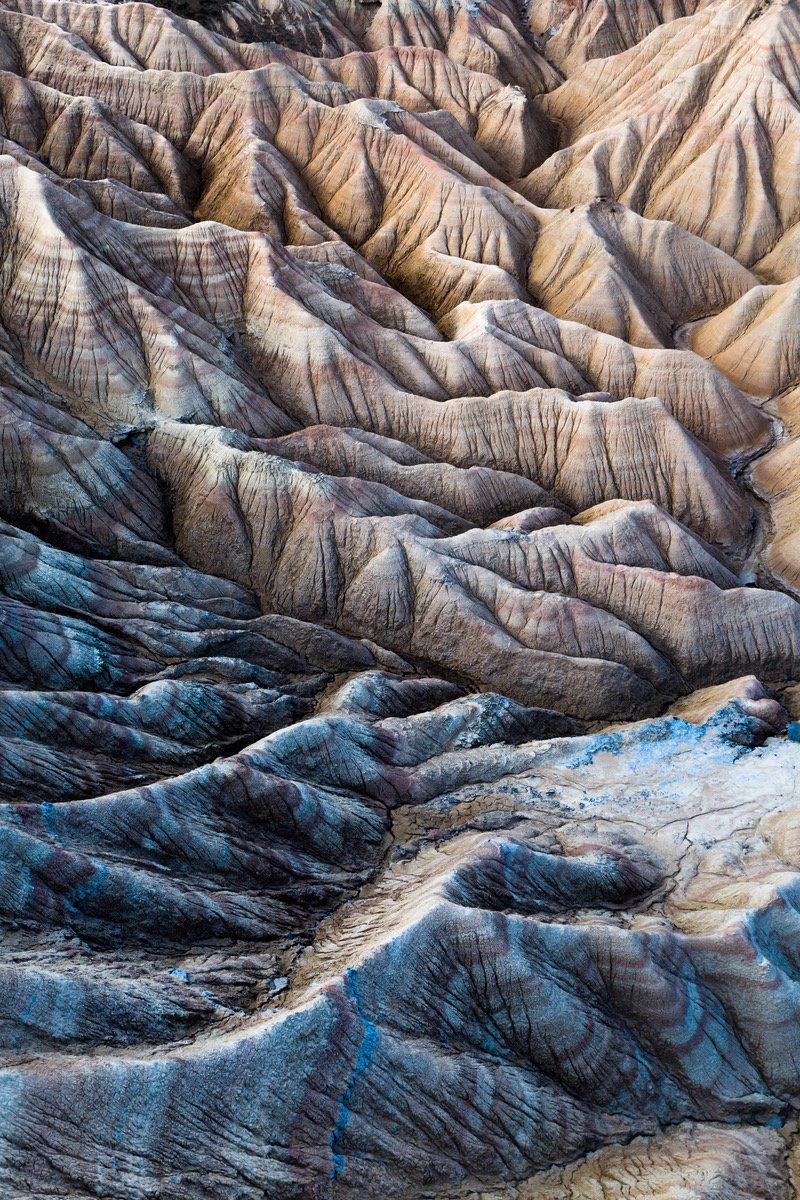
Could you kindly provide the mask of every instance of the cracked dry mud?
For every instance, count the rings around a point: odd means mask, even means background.
[[[166,4],[0,0],[0,1198],[16,1200],[797,1200],[800,1195],[800,725],[800,553],[800,0],[179,0]]]

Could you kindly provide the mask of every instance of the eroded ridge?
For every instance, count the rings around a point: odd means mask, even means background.
[[[796,0],[342,0],[176,0],[175,7],[56,0],[6,0],[0,21],[0,1196],[193,1200],[596,1200],[629,1194],[655,1200],[794,1200],[800,1190],[798,725],[800,714],[800,545],[797,531],[800,17]]]

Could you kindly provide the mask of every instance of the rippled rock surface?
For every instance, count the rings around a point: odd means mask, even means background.
[[[254,0],[175,0],[174,6],[66,0],[0,0],[0,1197],[77,1200],[791,1200],[800,1194],[800,584],[797,443],[800,432],[800,3],[792,0]]]

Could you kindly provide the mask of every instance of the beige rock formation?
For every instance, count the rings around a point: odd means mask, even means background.
[[[749,266],[765,256],[800,218],[795,191],[789,181],[800,134],[796,96],[798,13],[792,0],[721,0],[700,6],[692,18],[662,24],[636,45],[610,58],[596,58],[573,71],[566,83],[542,101],[545,112],[567,129],[566,145],[529,177],[524,191],[537,202],[564,206],[601,196],[613,197],[647,217],[675,222]]]
[[[126,0],[0,0],[0,1197],[192,1200],[791,1200],[800,1187],[798,724],[800,717],[800,343],[798,337],[800,2],[792,0],[352,0],[174,0],[175,10]]]
[[[738,679],[695,691],[672,704],[666,714],[696,724],[704,724],[733,701],[749,716],[762,722],[768,734],[784,732],[790,716],[777,696],[753,676],[745,676]]]
[[[637,44],[661,25],[691,15],[706,4],[709,0],[546,0],[530,7],[527,14],[528,24],[542,42],[548,59],[568,74],[588,60],[615,56]]]

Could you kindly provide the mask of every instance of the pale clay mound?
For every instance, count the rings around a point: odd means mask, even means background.
[[[175,0],[175,7],[56,0],[0,0],[0,1198],[15,1200],[788,1200],[800,1194],[800,725],[800,404],[800,0],[250,0]]]

